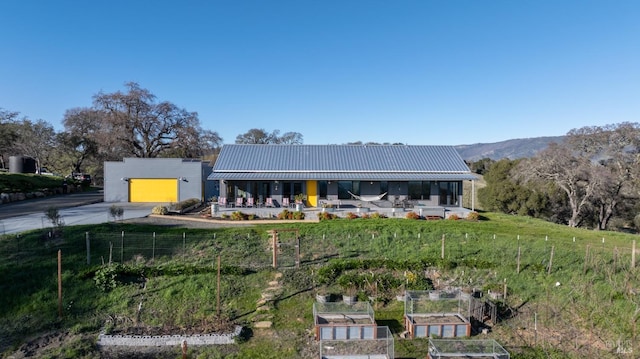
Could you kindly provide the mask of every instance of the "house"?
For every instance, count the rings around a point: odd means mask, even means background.
[[[210,163],[192,159],[168,158],[124,158],[123,161],[105,161],[104,166],[105,179],[104,184],[104,202],[143,202],[174,203],[193,198],[204,201],[217,193],[216,184],[206,179],[211,170]]]
[[[348,201],[370,202],[379,207],[420,206],[427,210],[431,208],[462,208],[463,181],[475,182],[476,178],[453,146],[366,145],[270,145],[230,144],[223,147],[208,179],[219,184],[220,196],[230,203],[251,198],[253,203],[262,204],[268,203],[277,207],[286,206],[296,200],[296,195],[302,194],[306,197],[304,205],[310,207],[318,207],[326,203],[339,205]]]

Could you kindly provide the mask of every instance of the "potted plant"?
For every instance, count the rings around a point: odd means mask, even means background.
[[[211,215],[212,217],[219,212],[218,196],[214,196],[210,198],[211,208]]]
[[[305,194],[299,193],[294,196],[294,198],[296,206],[296,211],[301,211],[304,204],[305,204],[306,198],[307,198]]]
[[[324,202],[322,204],[322,212],[333,212],[334,208],[332,203]]]

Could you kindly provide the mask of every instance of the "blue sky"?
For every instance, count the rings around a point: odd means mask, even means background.
[[[356,141],[402,143],[417,145],[451,145],[495,142],[515,138],[564,135],[573,128],[640,120],[640,0],[594,1],[535,0],[483,1],[428,0],[414,1],[304,1],[230,1],[65,1],[5,0],[0,3],[0,107],[30,118],[47,120],[59,130],[65,110],[91,106],[94,93],[124,90],[124,82],[135,81],[161,99],[198,113],[203,127],[218,132],[228,144],[251,128],[300,132],[306,144],[338,144]]]

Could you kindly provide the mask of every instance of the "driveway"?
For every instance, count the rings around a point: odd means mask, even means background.
[[[0,205],[0,234],[7,234],[18,233],[30,230],[47,228],[52,226],[45,214],[46,209],[53,207],[57,208],[65,225],[100,224],[114,219],[109,217],[109,208],[114,205],[124,208],[123,219],[130,219],[148,216],[156,203],[128,203],[124,202],[110,203],[103,202],[103,192],[85,192],[66,195],[61,195],[23,201]]]

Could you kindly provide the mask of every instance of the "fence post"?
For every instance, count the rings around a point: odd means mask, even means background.
[[[442,235],[441,252],[441,259],[444,259],[445,257],[445,234]]]
[[[156,236],[156,232],[153,232],[152,245],[152,260],[155,260],[155,246]]]
[[[124,258],[124,239],[125,233],[123,230],[121,233],[121,263],[124,263],[123,256]]]
[[[183,232],[183,255],[186,256],[186,232]]]
[[[520,272],[520,268],[521,252],[521,246],[518,246],[517,264],[517,274],[521,273]]]
[[[89,265],[91,264],[90,255],[90,241],[89,232],[85,232],[86,250],[86,257],[87,265]]]
[[[59,317],[61,320],[62,316],[62,259],[61,250],[59,249],[57,254],[58,266],[57,270],[58,272],[58,311]]]
[[[553,259],[554,251],[554,246],[552,246],[551,249],[549,264],[548,270],[548,274],[552,273],[551,272]]]
[[[636,257],[636,240],[633,240],[632,243],[632,248],[631,265],[631,269],[635,268]]]
[[[587,264],[589,253],[589,244],[587,244],[586,247],[585,257],[583,270],[583,274],[586,274],[587,268]]]

